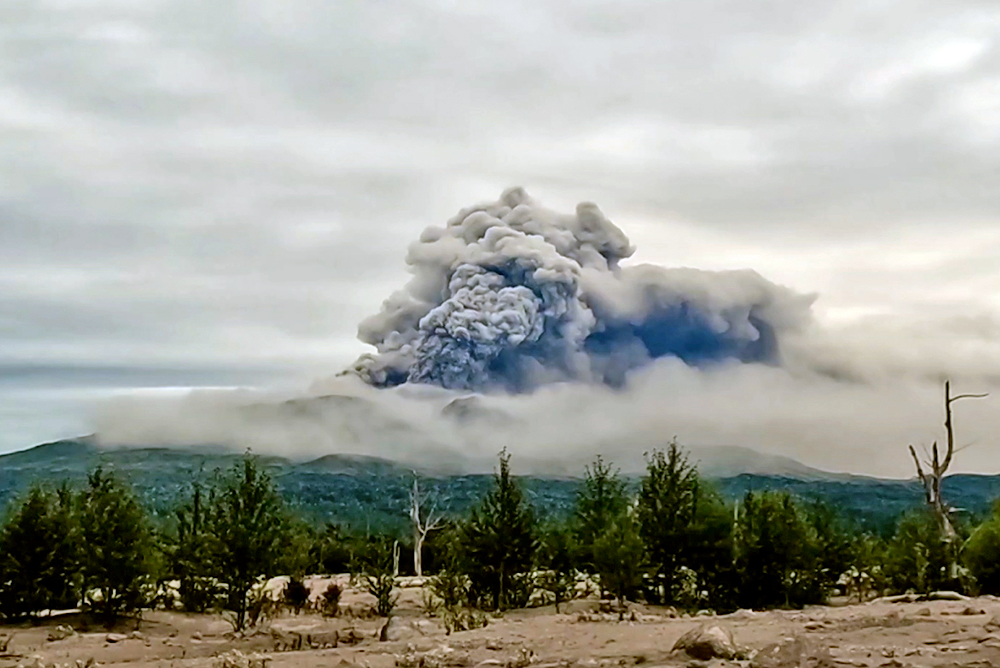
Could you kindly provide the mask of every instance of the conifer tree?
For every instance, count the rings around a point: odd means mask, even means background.
[[[0,609],[9,619],[36,615],[42,610],[76,606],[73,591],[77,568],[71,511],[72,500],[66,489],[54,493],[36,484],[29,491],[9,519],[0,535],[0,570],[3,574],[0,587]]]
[[[674,439],[665,451],[655,450],[647,458],[647,471],[641,482],[637,508],[637,517],[640,535],[646,547],[657,584],[651,595],[672,603],[677,592],[678,574],[690,549],[692,534],[691,530],[696,518],[700,482],[697,472]]]
[[[142,589],[150,570],[150,553],[152,542],[146,514],[130,487],[115,476],[98,467],[88,478],[88,486],[81,495],[80,508],[80,529],[81,557],[84,591],[88,593],[89,604],[107,624],[112,625],[119,615],[137,610],[143,605]]]
[[[207,530],[205,500],[202,482],[196,479],[192,484],[191,498],[176,511],[177,535],[170,558],[170,572],[179,582],[179,591],[181,602],[185,610],[192,612],[203,612],[212,605],[217,589],[211,576],[210,550],[211,546]]]
[[[618,600],[620,617],[623,615],[625,602],[635,596],[641,585],[644,571],[644,547],[633,518],[628,514],[623,512],[611,522],[604,534],[599,537],[595,544],[595,567],[603,589],[611,593]]]
[[[580,547],[583,565],[591,569],[595,567],[594,545],[625,512],[628,505],[628,500],[625,481],[621,479],[619,472],[598,456],[592,464],[585,469],[585,476],[576,497],[574,512],[574,520],[577,541]]]
[[[560,524],[547,527],[539,545],[540,565],[543,570],[540,585],[553,595],[556,612],[560,612],[560,605],[574,596],[576,581],[575,556],[579,549],[575,543],[573,535],[566,526]]]
[[[787,492],[770,491],[757,493],[747,493],[739,510],[736,532],[736,567],[739,574],[739,600],[742,607],[761,608],[780,606],[796,606],[822,602],[823,592],[817,537],[814,529],[806,520],[802,511]]]
[[[283,502],[270,476],[264,471],[256,457],[248,454],[227,473],[217,478],[206,513],[206,530],[209,535],[212,565],[215,576],[228,587],[228,607],[234,614],[233,622],[237,631],[242,631],[247,625],[248,597],[252,587],[258,580],[275,576],[287,530],[287,518]]]
[[[499,455],[499,468],[494,477],[494,485],[478,508],[474,508],[462,531],[462,546],[465,552],[467,573],[472,585],[472,595],[482,605],[488,605],[497,610],[523,605],[530,594],[530,586],[526,580],[533,565],[537,545],[534,513],[520,486],[510,473],[510,456],[505,449]]]

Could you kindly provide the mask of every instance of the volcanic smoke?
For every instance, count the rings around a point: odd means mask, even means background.
[[[750,364],[781,365],[781,337],[808,324],[813,298],[770,282],[752,270],[714,272],[649,265],[619,266],[635,251],[625,234],[592,203],[579,203],[574,214],[561,214],[542,207],[521,188],[505,190],[498,201],[463,209],[443,227],[429,226],[410,248],[406,261],[414,278],[384,302],[380,312],[360,323],[359,338],[377,349],[360,357],[351,370],[372,386],[385,387],[417,382],[456,390],[524,392],[553,381],[580,381],[622,386],[631,372],[656,358],[675,357],[694,367],[731,359]]]

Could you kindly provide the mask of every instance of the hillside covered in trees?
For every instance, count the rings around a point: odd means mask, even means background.
[[[31,449],[0,456],[0,505],[22,492],[34,481],[67,482],[82,486],[89,471],[100,465],[113,469],[132,484],[144,504],[154,516],[170,515],[181,491],[197,477],[231,466],[241,455],[220,449],[127,448],[103,451],[87,439],[73,439],[41,445]],[[328,455],[312,461],[299,462],[279,457],[260,457],[260,461],[290,505],[313,522],[332,522],[357,529],[402,531],[407,525],[407,506],[412,470],[385,459],[348,455]],[[845,475],[823,475],[803,467],[800,472],[777,474],[747,473],[711,478],[722,497],[731,503],[751,491],[785,490],[803,499],[826,502],[866,529],[883,536],[890,535],[900,515],[923,506],[923,491],[917,481],[891,480]],[[1000,495],[1000,476],[957,474],[944,479],[944,492],[966,520],[975,522],[988,514],[993,500]],[[462,516],[485,493],[492,481],[491,475],[444,475],[421,471],[440,498],[442,509],[447,515]],[[542,516],[566,517],[581,482],[580,478],[527,476],[520,478],[530,499]],[[633,491],[639,485],[639,476],[622,476]]]

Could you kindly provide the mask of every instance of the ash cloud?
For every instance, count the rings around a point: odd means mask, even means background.
[[[629,472],[642,469],[644,451],[662,446],[674,435],[697,456],[709,446],[745,446],[763,453],[787,455],[826,470],[894,476],[912,476],[906,444],[929,444],[940,433],[941,381],[949,376],[967,390],[997,392],[1000,387],[1000,352],[996,317],[963,312],[868,318],[847,326],[818,322],[812,316],[814,297],[774,284],[753,271],[718,271],[626,264],[634,250],[627,237],[592,204],[580,204],[572,215],[549,211],[515,187],[493,202],[463,210],[443,227],[427,228],[406,257],[413,278],[359,326],[359,337],[376,348],[339,375],[316,379],[306,391],[203,390],[175,395],[122,396],[99,407],[93,419],[100,440],[107,445],[215,445],[304,458],[336,452],[382,456],[429,471],[490,471],[500,448],[509,448],[519,472],[577,473],[599,452]],[[980,445],[962,454],[957,469],[994,468],[1000,461],[989,443],[1000,428],[1000,416],[992,399],[961,407],[961,446]]]
[[[580,203],[573,214],[556,213],[538,204],[521,188],[510,188],[496,201],[463,209],[443,227],[428,227],[410,248],[406,261],[413,276],[408,284],[385,300],[379,313],[360,323],[359,338],[377,350],[358,359],[351,371],[373,386],[389,387],[407,383],[429,384],[455,390],[525,392],[554,381],[581,381],[623,386],[629,373],[660,357],[673,357],[693,366],[729,361],[780,365],[782,337],[809,324],[812,298],[770,282],[752,270],[711,272],[685,268],[667,269],[652,265],[620,266],[635,250],[624,233],[592,203]]]

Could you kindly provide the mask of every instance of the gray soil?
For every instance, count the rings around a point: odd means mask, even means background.
[[[446,635],[438,619],[423,613],[420,589],[405,589],[393,622],[393,640],[379,641],[379,631],[385,621],[364,613],[371,602],[365,593],[346,591],[343,615],[328,619],[314,613],[280,615],[246,636],[235,636],[224,617],[170,612],[147,612],[140,623],[130,620],[111,637],[106,629],[86,625],[72,616],[48,620],[43,625],[0,628],[2,635],[13,635],[6,654],[0,656],[0,668],[76,665],[245,668],[268,666],[272,668],[351,665],[372,668],[434,668],[474,666],[485,668],[652,666],[752,666],[756,668],[817,667],[1000,666],[1000,615],[997,598],[907,603],[877,602],[793,611],[739,612],[726,616],[672,617],[672,610],[633,605],[621,622],[616,614],[602,613],[596,599],[573,600],[558,615],[552,606],[507,613],[499,618],[490,618],[486,628]],[[733,660],[716,659],[700,663],[684,654],[671,651],[680,635],[703,624],[724,626],[730,630],[741,653]],[[72,626],[75,633],[59,640],[56,625]]]

